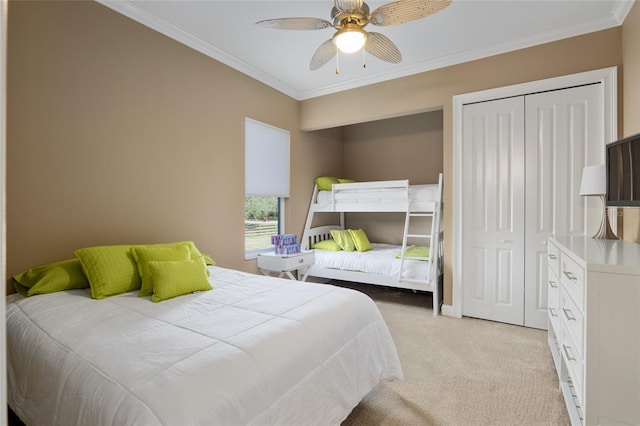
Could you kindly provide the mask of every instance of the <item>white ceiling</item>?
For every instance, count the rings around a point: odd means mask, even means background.
[[[422,19],[391,27],[376,27],[370,24],[366,29],[384,34],[397,45],[403,56],[401,64],[389,64],[370,55],[366,56],[366,68],[362,67],[363,57],[361,53],[349,55],[340,54],[340,73],[336,75],[334,59],[316,71],[310,71],[309,62],[317,47],[333,35],[333,28],[313,31],[290,31],[269,29],[253,25],[260,20],[285,17],[314,17],[330,20],[331,0],[266,1],[168,0],[96,0],[102,4],[244,73],[296,99],[301,100],[375,83],[565,38],[621,25],[633,4],[634,0],[453,0],[450,6],[442,11]],[[387,1],[369,1],[371,12]]]

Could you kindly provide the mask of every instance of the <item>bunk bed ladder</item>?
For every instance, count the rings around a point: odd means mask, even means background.
[[[439,273],[439,261],[436,267],[436,260],[440,257],[441,221],[442,195],[442,174],[439,174],[438,191],[435,205],[432,211],[411,212],[411,199],[407,207],[400,260],[401,260],[400,269],[398,280],[424,284],[430,284],[435,287],[433,291],[434,297],[434,316],[438,311],[436,298],[439,298],[437,276]],[[404,265],[405,259],[414,260],[428,260],[426,279],[403,279]],[[428,244],[430,249],[428,259],[422,258],[410,257],[406,256],[407,242],[409,238],[418,238],[428,240]],[[411,217],[431,217],[431,228],[429,234],[409,234]]]
[[[427,268],[427,275],[426,279],[407,279],[402,277],[404,271],[405,259],[412,260],[427,260],[422,258],[406,256],[407,242],[409,238],[416,238],[428,240],[429,244],[427,244],[431,247],[436,224],[437,217],[436,212],[423,212],[417,213],[411,212],[409,208],[406,213],[401,254],[400,261],[401,259],[400,270],[398,280],[410,281],[411,282],[428,284],[430,282],[432,262],[430,261]],[[409,234],[411,218],[413,217],[431,217],[431,232],[428,234]],[[433,256],[430,254],[429,259]]]

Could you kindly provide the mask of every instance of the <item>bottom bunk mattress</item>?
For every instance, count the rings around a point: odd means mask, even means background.
[[[393,277],[398,277],[400,272],[401,262],[397,257],[401,252],[403,246],[377,243],[371,243],[372,250],[362,252],[354,251],[331,251],[315,249],[315,266],[323,268],[347,271],[354,271]],[[402,279],[425,279],[430,272],[428,260],[409,260],[405,259],[404,269],[402,275]]]
[[[297,282],[210,266],[212,290],[183,296],[157,303],[134,292],[97,300],[91,298],[88,290],[72,290],[26,298],[18,295],[9,296],[7,307],[8,403],[27,425],[122,425],[145,424],[234,425],[339,424],[369,391],[382,379],[402,379],[402,373],[396,349],[387,327],[374,302],[362,293],[329,285]]]

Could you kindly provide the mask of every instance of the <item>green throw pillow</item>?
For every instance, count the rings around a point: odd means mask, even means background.
[[[319,190],[323,190],[330,191],[332,190],[332,185],[335,184],[339,183],[339,179],[337,177],[321,176],[322,177],[317,177],[315,180],[315,184],[316,184]]]
[[[81,264],[84,273],[90,285],[92,298],[99,299],[131,291],[140,290],[142,281],[138,271],[137,264],[131,252],[131,248],[146,247],[172,247],[178,245],[188,245],[190,252],[190,257],[195,258],[203,256],[192,241],[183,241],[174,243],[142,245],[113,245],[89,247],[76,250],[74,254]]]
[[[43,294],[66,290],[89,288],[89,283],[83,272],[80,262],[76,259],[69,259],[38,266],[13,276],[13,285],[17,292],[25,296],[30,296],[38,294]]]
[[[153,284],[149,264],[152,261],[179,261],[191,259],[191,252],[190,247],[186,244],[178,244],[171,246],[160,245],[154,246],[131,247],[131,252],[136,262],[138,273],[142,281],[138,296],[149,296],[153,294]]]
[[[430,247],[426,246],[410,246],[406,248],[405,255],[406,257],[410,257],[423,258],[428,259],[430,254]],[[398,253],[396,256],[397,260],[401,258],[401,253]]]
[[[338,251],[342,250],[341,248],[334,240],[328,239],[329,240],[325,240],[315,243],[311,248],[329,251]]]
[[[348,230],[331,230],[330,232],[333,239],[340,247],[344,251],[355,251],[355,245],[353,240]]]
[[[193,292],[211,290],[212,288],[207,278],[207,270],[205,262],[203,258],[178,261],[149,261],[149,267],[153,283],[153,294],[151,298],[152,302],[157,302]]]
[[[132,245],[112,245],[108,246],[98,246],[78,249],[73,253],[80,262],[83,270],[90,284],[92,298],[97,299],[102,299],[114,295],[136,290],[140,289],[141,281],[137,269],[137,265],[130,252]]]
[[[349,233],[353,240],[355,247],[357,251],[362,252],[372,250],[372,247],[365,233],[362,229],[355,230],[349,229]]]

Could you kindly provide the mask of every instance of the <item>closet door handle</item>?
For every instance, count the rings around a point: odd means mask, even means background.
[[[577,280],[577,276],[576,278],[572,273],[568,271],[563,271],[564,275],[570,280]]]
[[[550,254],[548,255],[549,259],[555,260],[556,258],[557,260],[557,256],[553,255],[554,254]]]
[[[549,279],[549,283],[550,287],[555,288],[557,288],[558,287],[555,282],[556,281],[550,280]]]
[[[550,307],[548,308],[550,312],[550,313],[553,317],[557,317],[557,314],[554,308]]]

